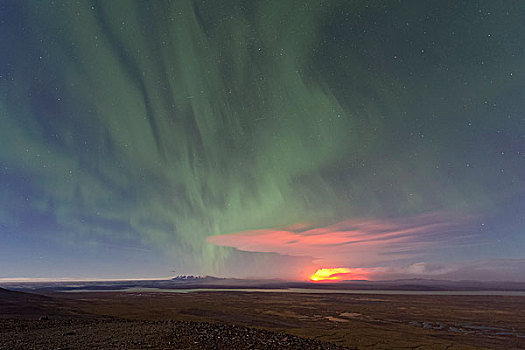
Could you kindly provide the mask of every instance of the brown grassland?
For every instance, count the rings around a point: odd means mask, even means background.
[[[91,292],[87,293],[53,293],[46,307],[42,308],[37,313],[53,314],[53,310],[62,310],[62,318],[72,317],[90,319],[104,318],[154,322],[179,320],[184,321],[213,322],[261,329],[362,349],[468,349],[525,348],[525,297],[513,296],[461,296],[345,294],[322,294],[226,292],[162,293]]]

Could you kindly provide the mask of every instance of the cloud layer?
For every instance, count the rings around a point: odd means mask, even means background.
[[[208,237],[207,241],[215,245],[233,247],[242,251],[278,253],[282,255],[311,257],[319,267],[376,267],[386,263],[392,264],[424,256],[428,257],[431,251],[436,251],[451,246],[458,248],[462,245],[467,245],[471,242],[481,243],[468,224],[468,220],[442,214],[427,214],[401,219],[354,219],[323,227],[312,227],[308,225],[296,225],[289,228],[253,230],[230,234],[219,235]]]

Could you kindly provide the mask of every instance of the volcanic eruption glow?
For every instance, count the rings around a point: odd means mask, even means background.
[[[351,279],[355,278],[355,277],[350,268],[345,268],[339,267],[341,268],[320,268],[310,277],[311,281],[334,281],[346,279]]]

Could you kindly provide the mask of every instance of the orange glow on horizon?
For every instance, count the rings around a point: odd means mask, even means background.
[[[356,279],[366,279],[364,274],[358,271],[354,271],[349,268],[338,267],[340,268],[321,268],[316,271],[311,277],[310,275],[310,280],[315,282],[328,281],[336,281]]]

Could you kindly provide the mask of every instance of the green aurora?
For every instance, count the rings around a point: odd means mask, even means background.
[[[501,210],[510,203],[524,211],[525,159],[525,89],[525,3],[518,1],[284,1],[280,0],[176,1],[12,1],[1,1],[0,118],[0,222],[5,232],[20,232],[29,225],[42,227],[41,233],[25,234],[24,241],[43,234],[61,245],[87,245],[94,242],[127,242],[163,253],[177,270],[205,274],[252,273],[276,257],[272,254],[246,253],[205,242],[208,236],[308,222],[321,226],[358,218],[403,218],[433,212],[445,212],[473,218],[479,241],[503,244],[497,248],[450,249],[423,260],[523,258],[518,248],[524,244],[522,216],[510,220]],[[238,267],[245,259],[252,259],[251,271]],[[477,226],[492,221],[482,232]]]

